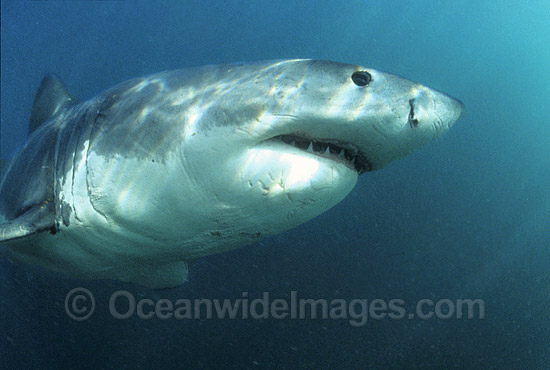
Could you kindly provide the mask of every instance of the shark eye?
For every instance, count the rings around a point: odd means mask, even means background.
[[[363,87],[367,85],[371,82],[372,78],[370,74],[368,72],[364,71],[357,71],[352,74],[351,78],[354,83],[358,86]]]

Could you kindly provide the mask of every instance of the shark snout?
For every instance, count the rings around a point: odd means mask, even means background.
[[[434,107],[434,111],[433,112],[437,119],[439,125],[446,130],[450,129],[452,126],[458,119],[464,111],[465,107],[463,102],[444,93],[432,89],[432,95]]]

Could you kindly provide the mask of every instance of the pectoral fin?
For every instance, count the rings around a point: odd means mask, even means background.
[[[57,231],[53,210],[53,206],[50,204],[35,205],[17,218],[0,223],[0,243],[14,240],[22,238],[41,232],[47,231],[53,233]]]

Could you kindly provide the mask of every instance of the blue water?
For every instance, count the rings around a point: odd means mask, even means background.
[[[74,95],[86,98],[127,79],[159,71],[215,63],[302,57],[326,59],[360,64],[402,75],[460,98],[467,105],[465,114],[445,137],[380,171],[362,175],[354,192],[335,208],[303,226],[250,247],[196,261],[191,268],[190,282],[176,289],[157,291],[111,281],[74,281],[29,266],[16,266],[0,258],[0,369],[169,368],[198,369],[550,369],[550,51],[550,3],[546,1],[341,1],[150,1],[45,2],[1,1],[1,157],[8,157],[24,142],[35,88],[48,71],[60,75]],[[108,309],[109,296],[121,288],[151,300],[186,298],[239,298],[246,291],[252,299],[267,291],[275,298],[287,298],[293,290],[303,297],[331,299],[402,299],[410,306],[422,299],[483,299],[486,319],[370,319],[365,326],[354,327],[345,320],[237,319],[169,320],[114,319]],[[63,310],[66,292],[80,285],[94,293],[98,308],[90,320],[72,321]]]

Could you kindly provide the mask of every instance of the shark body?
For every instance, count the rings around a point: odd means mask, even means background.
[[[359,175],[380,168],[424,145],[446,132],[462,113],[463,103],[445,94],[397,76],[360,66],[315,60],[283,60],[262,63],[219,65],[165,72],[124,82],[85,102],[77,103],[56,76],[47,76],[38,91],[33,108],[29,139],[5,169],[0,186],[0,253],[15,261],[36,264],[77,277],[118,279],[156,288],[176,286],[184,282],[188,274],[188,262],[200,257],[240,247],[300,225],[333,207],[353,189]]]

